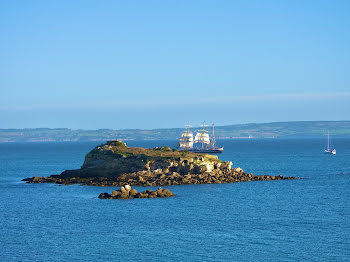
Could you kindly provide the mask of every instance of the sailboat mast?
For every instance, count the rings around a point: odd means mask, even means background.
[[[205,132],[205,121],[203,121],[203,129],[202,134],[206,133]],[[204,147],[204,143],[202,139],[202,150]]]
[[[214,122],[212,125],[212,145],[211,145],[213,149],[215,146],[215,141],[214,126]]]
[[[190,131],[190,127],[192,126],[188,123],[186,126],[188,134]]]
[[[328,133],[328,150],[330,150],[329,136],[329,130]]]

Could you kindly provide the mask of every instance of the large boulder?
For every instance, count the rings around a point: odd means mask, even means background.
[[[175,195],[170,191],[171,190],[166,189],[164,189],[162,193],[163,193],[163,197],[171,197]]]
[[[124,186],[125,189],[128,193],[131,189],[131,186],[127,184],[127,185]]]

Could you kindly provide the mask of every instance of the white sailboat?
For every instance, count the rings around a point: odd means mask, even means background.
[[[328,130],[328,146],[326,150],[324,150],[324,153],[327,154],[331,154],[335,155],[336,154],[336,150],[334,149],[330,149],[330,134]]]
[[[196,134],[194,138],[193,139],[193,134],[189,129],[190,125],[186,125],[187,129],[186,131],[182,133],[180,138],[179,141],[178,148],[182,150],[187,150],[192,152],[201,153],[220,153],[223,151],[223,147],[216,147],[215,143],[216,144],[214,132],[214,124],[212,125],[213,127],[213,132],[211,140],[209,134],[205,129],[205,121],[202,126],[203,126],[203,129],[198,131]],[[195,148],[194,144],[200,144],[200,147],[196,146]]]

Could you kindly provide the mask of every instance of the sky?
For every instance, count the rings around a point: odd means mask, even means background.
[[[103,1],[36,1],[0,1],[0,128],[34,128],[39,127],[85,129],[111,128],[116,129],[181,127],[188,123],[197,126],[203,121],[220,125],[261,122],[312,120],[350,120],[350,1],[344,0],[273,1],[265,0],[219,1],[193,0]]]

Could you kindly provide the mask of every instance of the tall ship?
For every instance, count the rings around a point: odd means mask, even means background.
[[[327,149],[324,150],[324,153],[327,154],[331,154],[335,155],[336,153],[336,149],[331,149],[330,146],[330,134],[328,130],[328,145]]]
[[[177,148],[181,150],[185,150],[198,153],[221,153],[225,149],[222,147],[217,147],[216,144],[214,130],[214,124],[212,124],[212,137],[211,139],[208,132],[205,128],[205,121],[202,126],[202,129],[197,132],[195,136],[194,137],[192,131],[190,131],[190,125],[186,125],[187,129],[181,135]]]

